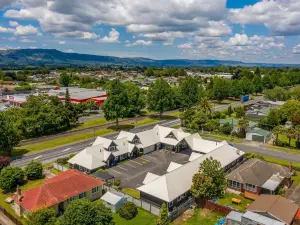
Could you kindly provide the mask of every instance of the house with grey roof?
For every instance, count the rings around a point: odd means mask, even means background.
[[[113,212],[117,212],[120,207],[127,202],[127,196],[123,194],[120,192],[113,191],[109,191],[105,193],[101,198],[102,201],[106,207],[110,208]]]
[[[254,158],[250,159],[235,169],[226,176],[227,182],[227,189],[237,191],[244,194],[245,197],[251,199],[255,200],[260,194],[276,194],[276,191],[281,187],[285,185],[289,186],[291,183],[290,177],[292,173],[292,167],[288,168],[277,164],[270,163],[260,159]]]

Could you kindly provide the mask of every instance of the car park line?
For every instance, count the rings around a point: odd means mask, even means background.
[[[145,161],[150,162],[150,161],[142,157],[140,159]]]
[[[136,168],[136,167],[128,163],[127,163],[123,165],[129,166],[135,168]]]
[[[140,163],[133,160],[129,161],[132,162],[133,162],[140,165],[144,165]]]
[[[119,166],[117,166],[118,168],[123,170],[128,171],[126,168]]]
[[[156,160],[158,159],[156,158],[151,156],[145,155],[142,157],[147,157],[148,159],[148,157],[153,159]]]
[[[118,174],[123,174],[113,169],[109,169],[112,171]]]

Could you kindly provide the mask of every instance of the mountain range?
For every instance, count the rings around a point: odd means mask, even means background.
[[[270,67],[300,66],[292,64],[277,64],[255,63],[247,63],[239,61],[225,60],[200,60],[178,59],[156,60],[148,58],[143,58],[139,57],[133,58],[124,58],[109,56],[91,55],[87,54],[69,53],[62,52],[54,49],[15,49],[13,50],[0,50],[0,67],[15,66],[73,66],[77,65],[82,66],[86,65],[91,66],[117,65],[130,66],[141,66],[164,67],[190,67],[203,66],[210,67],[223,65],[226,66],[242,66],[251,67],[253,66]]]

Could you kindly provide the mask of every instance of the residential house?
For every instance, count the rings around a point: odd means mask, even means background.
[[[147,174],[142,186],[136,189],[140,190],[141,199],[159,207],[164,203],[167,205],[169,212],[171,212],[181,205],[185,203],[191,199],[191,195],[190,190],[192,183],[192,178],[194,174],[198,172],[200,164],[206,159],[211,157],[219,161],[224,169],[225,170],[229,169],[238,163],[242,161],[244,153],[233,147],[227,144],[219,146],[215,149],[204,155],[198,154],[193,156],[193,160],[190,159],[188,163],[184,165],[172,165],[168,168],[169,172],[162,176],[152,175]]]
[[[246,132],[246,140],[253,141],[255,141],[265,143],[272,139],[272,132],[259,128],[255,128]]]
[[[127,202],[127,197],[123,194],[119,192],[113,191],[107,191],[101,198],[101,199],[105,205],[109,208],[114,212],[117,212],[120,207],[125,203]]]
[[[135,145],[128,142],[126,138],[122,138],[114,140],[109,139],[101,137],[97,137],[95,141],[92,146],[86,148],[80,152],[68,161],[70,163],[71,167],[87,173],[91,173],[102,167],[108,167],[115,164],[120,161],[133,157],[138,156],[139,149]]]
[[[243,193],[245,197],[251,199],[255,200],[260,194],[276,194],[277,190],[285,185],[289,186],[291,182],[290,177],[292,173],[292,168],[288,168],[280,165],[267,162],[256,158],[252,158],[254,159],[250,159],[238,167],[226,176],[227,181],[228,185],[227,188],[233,190]]]
[[[55,210],[58,215],[64,212],[68,205],[73,201],[77,199],[86,198],[92,201],[98,199],[102,196],[102,191],[104,182],[100,180],[84,174],[76,170],[71,169],[61,173],[56,176],[52,178],[46,179],[43,184],[34,188],[25,191],[21,191],[18,187],[17,193],[11,197],[14,201],[13,208],[17,215],[26,217],[28,213],[51,207]]]
[[[247,213],[242,213],[234,211],[231,211],[226,217],[226,225],[287,225],[275,219],[270,218],[266,216],[249,211],[245,212]]]
[[[220,126],[222,126],[226,124],[230,124],[232,127],[234,129],[232,130],[237,132],[239,130],[238,126],[238,122],[239,120],[235,118],[231,118],[233,119],[220,119],[219,122]],[[250,130],[256,127],[257,125],[257,123],[252,121],[249,121],[249,125],[246,129],[246,131]]]

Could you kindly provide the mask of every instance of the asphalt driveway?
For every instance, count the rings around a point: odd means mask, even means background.
[[[188,162],[189,154],[176,153],[164,150],[159,150],[161,151],[156,151],[146,155],[137,158],[132,160],[127,161],[109,169],[109,174],[113,175],[117,179],[121,180],[121,188],[136,188],[142,185],[142,183],[147,173],[150,172],[160,176],[165,174],[170,163],[173,162],[181,164],[184,164]]]

